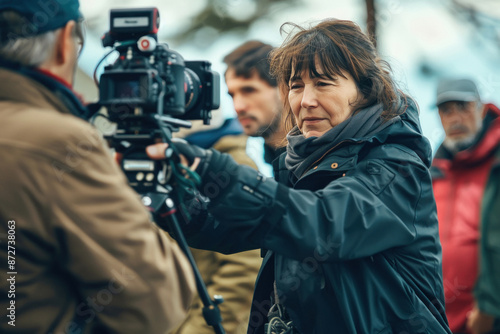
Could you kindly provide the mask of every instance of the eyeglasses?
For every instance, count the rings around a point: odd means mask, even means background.
[[[78,57],[79,57],[82,51],[85,42],[86,26],[86,21],[82,18],[80,18],[76,24],[74,33],[75,41],[77,45],[77,53]]]
[[[76,42],[77,46],[77,53],[78,57],[80,57],[83,47],[84,44],[82,40],[80,39],[79,38]]]

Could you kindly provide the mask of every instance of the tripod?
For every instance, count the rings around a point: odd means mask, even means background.
[[[138,116],[134,115],[121,119],[118,127],[113,134],[105,136],[111,142],[110,146],[117,149],[122,155],[121,167],[127,177],[129,184],[141,197],[143,203],[151,213],[158,226],[172,234],[187,257],[193,269],[198,293],[204,306],[202,310],[206,323],[214,328],[215,334],[226,334],[221,324],[222,319],[218,305],[223,302],[222,296],[215,296],[211,299],[179,224],[177,216],[179,211],[170,195],[174,190],[169,183],[170,179],[178,182],[177,192],[181,190],[183,183],[187,188],[196,186],[189,183],[187,187],[183,177],[173,160],[179,156],[171,142],[172,128],[187,127],[191,126],[189,122],[165,116]],[[170,147],[165,161],[151,161],[144,151],[146,147],[155,143],[155,138],[160,137],[157,132],[161,133],[162,141],[168,143]],[[104,114],[95,114],[93,118],[93,125],[98,116],[108,119]],[[137,128],[146,129],[140,133]],[[123,146],[124,140],[129,145]]]
[[[160,227],[168,231],[172,234],[187,257],[193,269],[198,293],[204,306],[202,312],[205,320],[208,325],[213,327],[216,334],[226,334],[221,324],[222,319],[218,305],[223,302],[222,296],[215,295],[212,301],[200,273],[197,267],[191,252],[179,224],[177,216],[178,212],[174,202],[170,197],[168,193],[148,193],[141,198],[143,202],[153,213],[155,220]]]

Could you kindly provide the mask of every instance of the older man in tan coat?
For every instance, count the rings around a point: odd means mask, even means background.
[[[39,1],[0,1],[0,233],[2,276],[0,283],[0,333],[165,333],[178,325],[184,318],[193,297],[194,285],[192,270],[180,249],[149,221],[149,216],[135,192],[130,188],[97,132],[86,122],[77,117],[85,110],[71,90],[81,35],[77,0],[55,0],[50,3]],[[44,12],[48,20],[39,19]]]

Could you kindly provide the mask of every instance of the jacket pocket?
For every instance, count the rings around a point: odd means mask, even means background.
[[[394,173],[389,169],[382,164],[374,160],[370,160],[363,163],[366,166],[363,166],[366,172],[367,173],[357,173],[356,178],[364,184],[370,191],[376,195],[380,194],[392,181],[395,177],[395,173]]]

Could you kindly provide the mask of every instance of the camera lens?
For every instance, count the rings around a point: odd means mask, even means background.
[[[185,78],[185,88],[184,86],[185,94],[185,110],[186,112],[190,111],[192,107],[196,105],[199,97],[202,86],[199,78],[195,72],[188,68],[185,68],[184,72]]]

